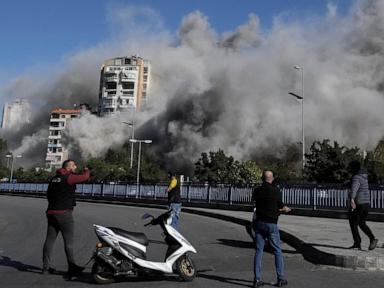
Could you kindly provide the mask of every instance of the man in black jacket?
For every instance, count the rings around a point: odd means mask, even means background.
[[[254,287],[258,287],[264,284],[261,279],[261,269],[263,252],[266,240],[268,240],[275,257],[275,263],[277,278],[277,282],[276,286],[280,287],[288,284],[284,272],[284,264],[283,257],[280,245],[280,238],[279,229],[277,225],[279,215],[282,211],[286,213],[291,211],[291,209],[283,205],[281,194],[277,186],[273,184],[274,177],[272,171],[263,171],[263,182],[261,187],[255,189],[253,197],[255,201],[256,209],[256,219],[254,223],[256,251],[254,259],[254,270],[255,274],[254,283]]]
[[[84,268],[75,264],[73,252],[74,232],[74,222],[72,214],[74,206],[76,205],[75,198],[76,184],[84,182],[88,180],[90,176],[90,172],[86,167],[81,174],[75,174],[77,167],[75,161],[71,160],[67,160],[63,162],[62,168],[56,171],[56,175],[50,181],[47,192],[48,206],[46,213],[48,223],[46,239],[44,244],[43,253],[43,265],[42,274],[55,273],[55,269],[51,268],[51,255],[55,241],[59,232],[61,232],[64,240],[64,246],[68,264],[68,276],[75,276],[82,272]]]

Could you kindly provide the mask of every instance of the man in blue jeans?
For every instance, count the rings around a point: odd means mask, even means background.
[[[256,219],[254,222],[255,237],[256,251],[254,259],[254,287],[264,286],[261,275],[262,259],[266,239],[268,241],[273,251],[275,259],[275,265],[277,277],[277,281],[276,286],[281,287],[287,285],[288,283],[285,276],[284,267],[284,262],[280,244],[280,238],[279,229],[277,223],[279,215],[282,212],[288,213],[292,210],[283,204],[281,194],[277,186],[273,184],[274,179],[272,171],[263,171],[263,181],[262,186],[255,189],[253,197],[256,207]]]
[[[180,186],[179,182],[177,179],[175,174],[171,172],[168,172],[168,178],[170,179],[170,183],[168,189],[167,189],[169,209],[173,211],[171,213],[172,221],[171,226],[177,230],[179,230],[179,218],[181,209],[181,205]]]

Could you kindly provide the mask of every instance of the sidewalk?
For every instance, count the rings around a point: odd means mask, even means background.
[[[317,264],[337,266],[355,269],[374,270],[384,270],[384,250],[383,246],[384,234],[383,223],[379,222],[368,222],[368,225],[379,240],[378,247],[370,252],[368,249],[369,241],[365,234],[360,231],[362,242],[362,251],[347,249],[353,242],[348,220],[285,215],[281,215],[279,219],[279,227],[281,231],[281,240],[301,252],[306,260]],[[183,208],[184,211],[214,217],[244,225],[249,224],[252,218],[252,213],[250,212],[219,210],[199,208]]]

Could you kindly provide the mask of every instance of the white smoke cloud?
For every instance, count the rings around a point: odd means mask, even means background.
[[[292,20],[277,17],[269,31],[261,30],[257,12],[251,15],[246,23],[220,35],[210,24],[208,18],[197,10],[183,17],[178,36],[164,29],[158,14],[149,8],[141,9],[133,7],[107,11],[111,21],[121,27],[123,32],[94,47],[68,57],[67,65],[56,75],[52,85],[33,94],[48,101],[39,112],[39,123],[35,122],[35,131],[40,131],[43,110],[45,119],[49,117],[47,113],[55,105],[85,102],[95,105],[98,100],[99,67],[104,59],[124,55],[138,54],[152,63],[152,79],[149,108],[140,114],[137,126],[139,135],[154,140],[153,147],[159,151],[165,159],[177,162],[194,162],[201,152],[221,148],[238,158],[247,158],[262,151],[277,149],[287,143],[297,143],[301,138],[301,115],[300,104],[288,92],[301,93],[301,73],[292,67],[298,65],[304,68],[304,95],[306,143],[310,143],[314,140],[328,138],[349,146],[356,145],[364,149],[372,149],[384,135],[384,118],[381,110],[384,105],[384,2],[377,0],[360,0],[355,2],[350,11],[344,16],[337,15],[337,5],[328,4],[326,15]],[[84,157],[102,155],[108,148],[121,146],[128,139],[127,128],[121,125],[121,119],[100,119],[89,114],[72,122],[68,131],[67,139],[74,150],[79,150]],[[137,17],[153,19],[147,27]]]

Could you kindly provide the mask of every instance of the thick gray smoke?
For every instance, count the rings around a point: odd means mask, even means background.
[[[118,24],[124,27],[123,33],[96,47],[74,55],[53,80],[37,81],[38,86],[28,90],[31,98],[41,101],[33,125],[11,136],[12,148],[33,152],[47,143],[40,131],[47,129],[49,110],[55,107],[85,102],[95,106],[98,100],[99,67],[104,59],[124,55],[138,54],[151,61],[152,73],[150,100],[147,110],[138,115],[139,136],[154,140],[152,147],[168,162],[180,167],[189,167],[199,156],[201,152],[220,148],[240,159],[248,158],[266,151],[276,151],[285,144],[298,142],[301,138],[301,104],[287,93],[291,91],[301,95],[301,70],[292,69],[295,64],[304,68],[305,127],[307,144],[318,139],[330,138],[344,145],[357,145],[364,149],[372,149],[384,135],[384,117],[381,110],[384,105],[384,2],[379,0],[360,0],[355,3],[347,15],[339,16],[335,5],[328,5],[328,14],[294,21],[276,17],[273,25],[267,33],[261,29],[257,13],[251,14],[245,24],[221,35],[212,28],[207,17],[197,11],[183,17],[178,35],[174,36],[164,29],[158,30],[158,17],[143,28],[142,23],[135,27],[134,16],[153,18],[154,12],[147,9],[128,8],[119,10]],[[119,123],[125,119],[98,119],[91,114],[71,122],[66,140],[85,157],[102,155],[108,148],[122,145],[129,137],[129,130]],[[32,142],[34,136],[42,140],[35,145],[19,145],[21,139],[26,137]],[[19,92],[28,88],[14,82],[12,88],[17,87]],[[131,17],[124,17],[124,12]]]

